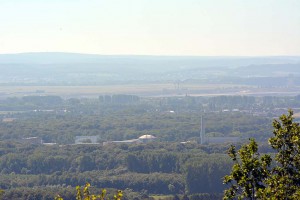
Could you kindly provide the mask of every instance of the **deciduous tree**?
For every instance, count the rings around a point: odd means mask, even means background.
[[[224,192],[224,199],[267,199],[278,200],[276,199],[293,200],[300,199],[300,128],[299,123],[294,122],[293,111],[289,110],[288,114],[280,116],[279,120],[273,120],[273,132],[274,136],[269,139],[269,143],[276,152],[273,165],[272,169],[269,169],[272,160],[270,155],[259,156],[257,144],[252,138],[249,144],[244,145],[237,153],[233,145],[229,150],[229,155],[235,162],[230,175],[224,177],[224,183],[231,184],[231,187]]]
[[[264,189],[265,185],[263,184],[264,180],[268,177],[269,173],[269,167],[271,163],[271,157],[268,155],[263,155],[261,158],[258,153],[258,146],[254,139],[250,139],[249,144],[242,146],[240,150],[236,153],[235,147],[231,146],[228,152],[229,155],[235,163],[232,168],[231,174],[224,177],[224,183],[232,185],[229,189],[225,190],[224,196],[224,200],[237,198],[240,199],[256,199],[259,191]]]

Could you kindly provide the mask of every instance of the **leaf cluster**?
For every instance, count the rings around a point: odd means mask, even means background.
[[[111,200],[109,199],[111,198],[107,197],[107,193],[106,189],[102,189],[101,193],[99,194],[91,194],[89,188],[91,187],[90,183],[86,183],[85,186],[82,187],[78,186],[76,188],[76,200]],[[116,200],[121,200],[123,196],[123,192],[120,190],[118,190],[114,196],[113,199]],[[59,195],[58,194],[55,198],[55,200],[63,200],[63,198]]]
[[[299,124],[294,122],[293,111],[290,109],[287,115],[282,115],[278,120],[274,120],[273,125],[273,136],[269,140],[270,146],[276,151],[274,159],[272,160],[271,156],[267,154],[260,156],[258,153],[258,146],[254,139],[250,139],[250,143],[244,145],[237,153],[234,146],[229,149],[228,154],[235,163],[230,174],[224,177],[224,184],[230,184],[230,188],[224,191],[224,200],[231,199],[281,199],[294,200],[299,199],[300,189],[300,128]]]

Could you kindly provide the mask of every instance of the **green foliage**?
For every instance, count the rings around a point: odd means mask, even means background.
[[[202,156],[198,158],[194,158],[192,161],[187,164],[186,171],[186,188],[189,194],[202,193],[221,193],[224,189],[224,185],[220,181],[228,172],[230,170],[231,164],[228,160],[225,155],[219,155],[217,154],[213,156]]]
[[[63,200],[63,198],[59,195],[58,195],[53,199],[56,200]]]
[[[272,169],[272,173],[266,182],[268,186],[264,193],[264,198],[269,199],[299,199],[300,183],[300,131],[300,127],[298,123],[293,122],[293,113],[290,109],[288,115],[282,115],[279,119],[281,121],[274,120],[273,125],[274,129],[273,134],[275,135],[268,140],[272,148],[277,152],[275,156],[276,166]]]
[[[299,199],[300,195],[300,149],[300,127],[298,123],[293,122],[293,113],[290,109],[287,115],[282,115],[279,120],[274,120],[273,125],[274,130],[273,132],[274,136],[269,139],[269,143],[276,152],[273,164],[271,170],[270,168],[272,160],[270,155],[259,156],[257,144],[252,138],[249,144],[244,145],[237,153],[234,146],[230,147],[228,154],[235,163],[230,174],[230,175],[224,177],[224,183],[231,184],[231,187],[224,192],[224,199],[269,199],[276,200],[278,199],[293,200]]]
[[[3,198],[3,196],[5,192],[4,190],[0,189],[0,199],[2,200]]]
[[[224,177],[224,184],[230,184],[231,186],[229,189],[225,190],[224,200],[230,199],[234,199],[235,197],[243,199],[255,199],[259,191],[265,188],[264,183],[263,185],[264,180],[268,177],[269,173],[269,169],[271,162],[271,157],[268,155],[263,155],[261,158],[258,153],[258,146],[254,139],[250,139],[249,144],[242,146],[240,150],[237,153],[234,146],[231,146],[228,152],[228,154],[235,163],[232,168],[231,174]]]
[[[8,123],[0,121],[0,188],[5,189],[4,198],[9,199],[39,199],[48,197],[52,187],[70,189],[89,182],[95,187],[117,188],[123,190],[128,188],[133,191],[130,200],[136,197],[143,199],[144,194],[157,194],[168,195],[172,193],[190,195],[194,193],[219,193],[224,190],[224,186],[219,179],[230,172],[231,163],[224,154],[228,146],[219,144],[211,145],[199,145],[195,143],[178,143],[184,141],[192,141],[199,136],[199,119],[202,111],[206,109],[205,124],[207,134],[213,136],[224,136],[237,135],[245,138],[254,137],[261,141],[266,140],[271,134],[271,119],[242,112],[220,112],[224,109],[243,109],[260,113],[262,108],[279,105],[286,105],[290,98],[273,97],[269,98],[240,96],[204,97],[189,97],[143,98],[125,95],[100,96],[99,99],[66,99],[55,97],[35,97],[0,99],[0,110],[5,111],[0,113],[0,117],[16,119],[12,122]],[[150,144],[141,144],[104,146],[92,144],[86,145],[67,145],[74,143],[74,137],[78,135],[99,135],[99,141],[132,139],[144,134],[152,134],[158,137],[160,141]],[[45,146],[26,143],[22,143],[22,138],[37,136],[45,142],[56,142],[63,145]],[[62,197],[66,200],[75,199],[75,194],[69,193]],[[268,152],[269,148],[264,148],[264,152]],[[35,188],[33,191],[27,188]],[[128,194],[124,192],[124,198]]]
[[[206,105],[214,99],[203,99],[194,97],[159,99],[143,99],[143,101],[136,104],[108,104],[102,103],[97,99],[85,99],[53,100],[53,97],[31,97],[29,96],[24,99],[6,100],[0,100],[0,110],[8,110],[3,117],[15,118],[15,121],[11,123],[0,123],[0,139],[5,140],[10,139],[15,140],[33,136],[41,138],[44,142],[64,144],[73,144],[75,136],[84,135],[98,135],[101,141],[131,139],[150,133],[158,137],[160,141],[177,142],[189,140],[199,135],[199,119],[201,115],[201,110],[202,104]],[[259,138],[261,140],[269,137],[268,133],[270,126],[270,120],[264,117],[254,116],[248,114],[236,112],[226,113],[219,112],[215,113],[211,112],[205,115],[206,131],[208,135],[220,135],[224,136],[235,135],[238,133],[243,136],[248,135]],[[224,98],[224,103],[214,110],[221,111],[221,107],[226,108],[223,104],[228,105],[233,101],[238,102],[244,98],[229,98]],[[198,103],[194,105],[186,102],[191,98]],[[175,113],[167,112],[174,109]]]
[[[75,196],[65,192],[57,192],[49,189],[53,187],[65,189],[71,188],[72,189],[78,185],[83,185],[88,181],[94,188],[117,188],[123,190],[126,198],[130,200],[134,197],[142,199],[141,191],[147,190],[146,194],[162,194],[167,195],[171,193],[170,188],[178,195],[183,194],[188,190],[192,193],[221,193],[225,187],[219,180],[230,171],[231,164],[224,154],[227,147],[226,145],[208,145],[169,143],[162,143],[108,146],[104,147],[100,145],[86,145],[46,146],[32,146],[15,143],[1,142],[0,152],[2,152],[2,156],[0,156],[0,165],[2,173],[0,177],[0,187],[6,190],[5,198],[12,198],[14,192],[21,197],[13,199],[22,200],[28,198],[23,195],[32,196],[49,196],[48,191],[52,191],[52,199],[54,194],[63,194],[64,200],[74,200]],[[128,155],[133,155],[140,161],[130,171],[127,159]],[[137,193],[127,198],[126,188],[130,188]],[[17,166],[18,163],[22,166],[16,167],[22,170],[14,172],[8,166]],[[31,191],[26,190],[22,191],[17,188],[39,188]],[[171,185],[175,187],[168,187]]]
[[[109,200],[108,196],[107,198],[107,193],[106,189],[103,189],[101,192],[101,194],[91,194],[89,189],[91,185],[89,184],[91,183],[86,183],[84,187],[76,186],[76,200]],[[120,190],[118,190],[114,196],[113,199],[116,200],[122,200],[123,194],[124,193]],[[54,200],[65,200],[59,195],[57,195]]]
[[[188,197],[184,198],[183,196],[182,200],[217,200],[222,199],[222,195],[220,194],[203,193],[202,193],[200,194],[193,194],[191,195],[187,198]]]

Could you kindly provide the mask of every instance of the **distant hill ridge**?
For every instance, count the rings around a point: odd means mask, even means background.
[[[90,84],[103,84],[120,82],[141,81],[151,82],[162,81],[166,82],[190,80],[202,80],[202,83],[208,82],[213,83],[232,83],[232,77],[240,78],[257,77],[267,77],[300,76],[300,57],[293,56],[289,57],[285,56],[263,57],[224,57],[218,56],[214,57],[202,56],[156,56],[134,55],[105,55],[51,52],[37,53],[0,54],[0,84],[40,84],[49,85]]]
[[[272,64],[300,63],[300,56],[284,56],[262,57],[257,57],[237,56],[239,57],[231,56],[166,56],[144,55],[109,55],[87,54],[76,53],[54,52],[38,52],[34,53],[29,53],[7,54],[0,54],[0,63],[23,64],[45,64],[78,63],[100,63],[106,61],[121,61],[133,63],[149,62],[160,63],[170,62],[171,65],[177,63],[182,64],[186,63],[195,65],[196,64],[201,67],[224,66],[233,66],[233,67],[249,65]]]

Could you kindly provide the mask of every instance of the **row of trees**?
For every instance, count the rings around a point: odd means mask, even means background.
[[[11,111],[23,111],[45,109],[61,109],[78,110],[78,108],[82,110],[91,111],[104,107],[109,107],[113,109],[117,109],[121,107],[133,107],[138,110],[145,108],[152,110],[176,110],[177,112],[192,111],[221,111],[225,109],[233,110],[231,109],[252,110],[273,108],[296,107],[300,107],[300,96],[288,97],[266,96],[262,97],[244,96],[227,96],[205,97],[194,97],[190,96],[182,97],[143,98],[134,95],[116,94],[110,95],[102,95],[97,99],[79,99],[75,98],[65,99],[59,96],[44,95],[34,96],[25,96],[21,98],[13,97],[8,97],[10,98],[0,100],[0,110]]]

